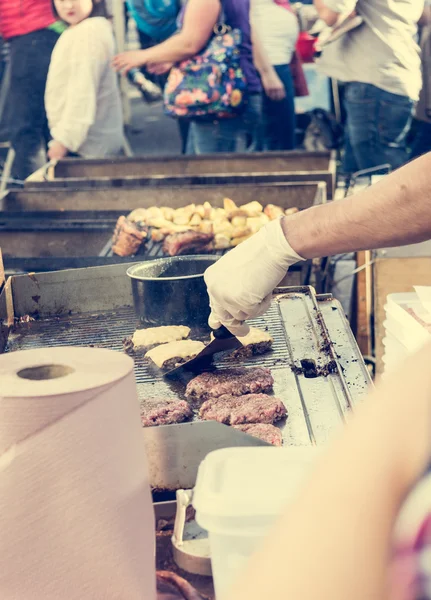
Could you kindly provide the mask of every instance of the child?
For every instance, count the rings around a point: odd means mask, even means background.
[[[52,140],[50,141],[48,155],[51,160],[60,159],[68,155],[78,155],[86,158],[110,156],[119,154],[123,145],[123,126],[121,100],[118,89],[116,75],[111,71],[110,64],[115,52],[113,32],[108,17],[105,0],[53,0],[53,13],[70,26],[61,36],[53,51],[45,94],[45,103]]]

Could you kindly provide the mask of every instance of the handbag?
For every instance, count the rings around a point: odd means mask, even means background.
[[[164,101],[165,113],[170,117],[204,120],[236,117],[244,109],[246,102],[246,80],[240,65],[240,48],[242,37],[240,29],[233,29],[225,24],[225,18],[222,10],[219,22],[215,25],[213,35],[208,44],[202,51],[193,57],[182,61],[172,68],[167,81],[164,92]]]

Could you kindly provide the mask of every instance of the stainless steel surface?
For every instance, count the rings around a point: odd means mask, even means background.
[[[174,560],[178,566],[186,572],[198,575],[212,577],[212,570],[208,532],[200,527],[195,519],[187,520],[187,509],[192,506],[193,490],[185,490],[181,489],[176,491],[177,508],[172,539],[173,553]]]
[[[109,212],[103,218],[89,211],[88,213],[66,212],[45,213],[35,212],[26,213],[8,212],[0,212],[0,243],[5,257],[41,257],[98,256],[105,246],[107,238],[111,235],[116,221]]]
[[[233,447],[268,446],[266,442],[247,435],[230,427],[214,422],[207,422],[195,421],[189,423],[144,429],[144,439],[151,484],[155,490],[175,490],[183,488],[193,488],[195,484],[199,465],[210,452],[220,449]]]
[[[279,152],[236,154],[224,154],[189,156],[146,157],[93,160],[67,159],[61,161],[54,167],[52,179],[41,182],[27,181],[26,185],[40,188],[65,187],[78,188],[139,185],[171,185],[180,181],[186,185],[194,185],[217,182],[233,183],[241,177],[252,178],[254,183],[269,181],[324,181],[328,189],[328,197],[332,198],[335,183],[336,165],[335,153],[327,152],[294,152]]]
[[[242,361],[245,366],[259,365],[270,368],[275,379],[274,394],[284,401],[289,415],[286,423],[280,424],[285,445],[324,444],[345,419],[349,409],[362,399],[370,384],[370,379],[355,341],[338,302],[329,296],[315,297],[310,288],[291,288],[288,293],[279,295],[266,315],[250,323],[267,330],[274,338],[273,353]],[[12,324],[14,320],[32,313],[38,315],[38,320],[28,323],[15,323],[10,332],[6,352],[45,346],[99,346],[121,351],[123,339],[135,331],[136,320],[124,265],[57,273],[11,277],[0,297],[0,322]],[[223,425],[196,421],[188,424],[144,429],[144,434],[153,488],[173,489],[193,487],[199,463],[210,451],[236,443],[250,446],[250,438]],[[177,395],[184,395],[184,384],[175,382],[166,382],[159,371],[153,368],[140,356],[135,356],[135,370],[139,397]],[[232,362],[225,358],[215,363],[220,368],[232,366]]]
[[[148,184],[139,186],[83,189],[76,188],[40,190],[10,190],[0,201],[0,209],[9,212],[29,212],[68,211],[88,214],[90,210],[96,212],[102,211],[112,217],[124,214],[136,208],[147,208],[151,206],[167,206],[178,208],[192,203],[200,204],[206,201],[217,207],[223,206],[223,198],[230,197],[239,205],[258,199],[263,204],[277,204],[285,208],[297,207],[303,209],[326,202],[326,184],[322,182],[312,182],[282,183],[278,182],[266,183],[252,182],[243,177],[237,178],[233,182],[211,183],[204,185],[170,185],[157,186]]]

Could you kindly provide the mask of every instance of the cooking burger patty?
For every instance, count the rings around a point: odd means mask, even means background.
[[[200,418],[204,420],[212,420],[229,425],[254,424],[272,424],[281,419],[287,416],[287,412],[285,407],[280,399],[264,394],[248,394],[243,396],[223,395],[217,398],[211,398],[203,403],[199,413]]]
[[[246,394],[255,394],[272,391],[274,380],[269,369],[265,368],[257,367],[248,369],[244,368],[238,368],[228,369],[212,372],[206,372],[199,375],[190,381],[186,389],[186,397],[199,400],[206,400],[210,398],[214,399],[224,395],[239,396]]]
[[[181,423],[187,419],[192,417],[192,410],[186,401],[172,398],[149,398],[142,401],[140,405],[141,420],[144,427]]]
[[[234,428],[239,430],[249,435],[260,439],[272,445],[277,446],[282,446],[282,434],[281,430],[273,425],[269,424],[258,423],[258,424],[235,425]]]

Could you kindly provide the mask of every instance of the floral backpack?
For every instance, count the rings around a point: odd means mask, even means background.
[[[225,24],[225,17],[222,11],[219,21],[214,28],[214,33],[207,46],[198,54],[192,58],[183,61],[174,66],[170,73],[165,87],[164,96],[165,113],[169,116],[176,118],[198,119],[203,120],[235,117],[244,109],[246,102],[246,81],[240,65],[240,48],[242,37],[240,29],[233,29]]]

